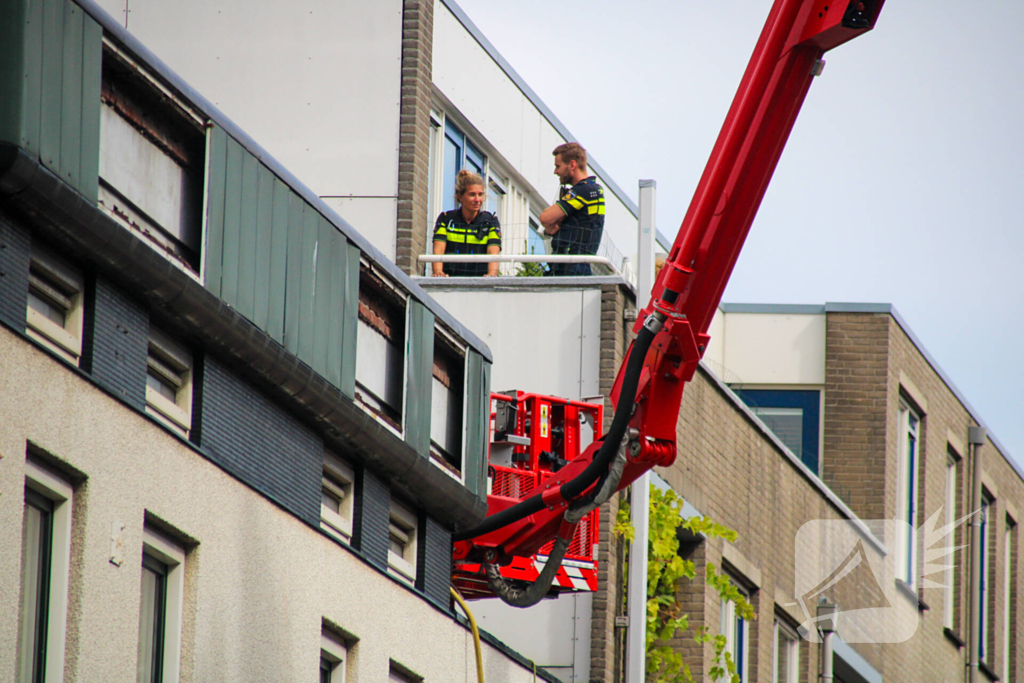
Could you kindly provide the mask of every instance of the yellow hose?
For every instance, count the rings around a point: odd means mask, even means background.
[[[451,587],[451,595],[460,606],[466,615],[469,621],[474,641],[477,670],[478,679],[478,683],[484,683],[484,678],[481,647],[480,642],[479,632],[474,618],[463,598],[455,588]]]

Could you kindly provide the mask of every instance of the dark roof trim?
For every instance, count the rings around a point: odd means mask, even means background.
[[[486,52],[557,131],[566,141],[578,141],[566,127],[499,52],[454,0],[441,0]],[[603,169],[595,159],[588,155],[588,164],[635,217],[639,215],[639,207]],[[656,236],[662,247],[667,250],[671,247],[672,241],[666,238],[660,231],[656,231]]]
[[[891,315],[925,359],[971,416],[981,426],[986,427],[989,439],[1008,463],[1024,482],[1024,468],[1014,459],[986,425],[977,411],[938,363],[892,304],[880,303],[828,302],[822,305],[780,304],[720,304],[719,308],[725,313],[743,313],[766,314],[817,315],[828,313],[847,313],[886,314]]]
[[[172,70],[134,36],[130,33],[93,0],[74,0],[80,7],[102,26],[103,30],[129,51],[182,97],[239,143],[293,190],[318,211],[391,278],[422,303],[454,332],[479,352],[489,362],[493,362],[493,356],[485,343],[461,324],[426,293],[406,274],[378,250],[360,233],[341,217],[237,125]]]
[[[33,156],[8,143],[0,143],[0,198],[3,208],[26,219],[32,230],[82,258],[140,298],[145,303],[275,399],[315,426],[330,447],[344,452],[381,475],[397,491],[448,528],[458,530],[474,527],[486,516],[487,504],[362,410],[355,402],[259,328],[56,176]]]

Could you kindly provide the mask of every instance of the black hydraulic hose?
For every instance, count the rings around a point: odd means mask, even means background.
[[[578,496],[606,472],[620,446],[633,411],[634,401],[645,358],[652,342],[662,325],[659,314],[651,314],[641,329],[631,349],[612,424],[603,438],[602,444],[592,461],[578,476],[562,485],[560,495],[565,500],[570,500]],[[453,534],[453,541],[461,541],[481,536],[518,521],[545,508],[542,496],[538,494],[486,518],[478,527]]]

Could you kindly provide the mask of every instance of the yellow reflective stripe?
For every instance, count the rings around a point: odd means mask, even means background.
[[[452,232],[447,234],[447,241],[452,243],[475,244],[479,245],[486,244],[491,237],[490,235],[486,236],[482,238],[472,234],[457,232]]]
[[[575,209],[578,210],[582,209],[585,202],[581,198],[577,197],[563,200],[564,201]]]
[[[593,200],[588,200],[580,196],[579,198],[581,202],[588,205],[603,202],[604,200],[603,196],[599,196],[599,197]]]
[[[588,207],[588,215],[605,215],[605,206],[602,204],[598,206],[592,206]]]

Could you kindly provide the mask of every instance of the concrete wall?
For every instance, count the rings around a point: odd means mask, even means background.
[[[704,360],[728,382],[749,385],[776,384],[821,385],[825,382],[825,314],[753,313],[727,312],[718,309],[708,331],[713,335]]]
[[[462,286],[428,278],[419,281],[438,302],[488,345],[494,356],[491,378],[492,391],[516,389],[574,399],[600,394],[599,369],[601,349],[601,283],[595,279],[591,284],[584,278],[575,278],[575,284],[556,284],[550,278],[532,286],[522,284],[523,278],[477,279]]]
[[[0,500],[0,547],[0,585],[19,586],[21,536],[27,443],[44,452],[51,464],[80,473],[74,499],[65,681],[134,681],[138,635],[142,533],[147,523],[183,540],[187,548],[181,681],[313,681],[318,667],[322,621],[328,620],[357,639],[350,650],[350,683],[385,681],[391,660],[431,681],[476,681],[471,635],[466,628],[329,537],[286,512],[224,472],[144,414],[132,410],[20,336],[0,326]],[[487,643],[483,644],[487,681],[533,681],[533,674]],[[17,619],[2,619],[0,631],[0,678],[9,679],[16,662]],[[111,563],[111,524],[124,523],[121,551],[125,560],[119,567]],[[18,590],[0,591],[0,613],[18,614]]]
[[[553,173],[552,149],[566,140],[486,51],[442,0],[435,0],[433,55],[433,81],[438,90],[486,139],[499,155],[509,170],[519,174],[527,184],[535,210],[540,210],[554,202],[559,184]],[[637,239],[637,219],[604,182],[606,205],[605,238],[611,240],[624,256],[635,256]],[[582,140],[583,147],[589,147],[588,141]]]
[[[250,135],[306,185],[325,200],[390,259],[395,258],[403,0],[382,0],[371,2],[317,0],[253,5],[222,0],[186,0],[170,3],[154,0],[98,0],[99,4],[182,77]]]

